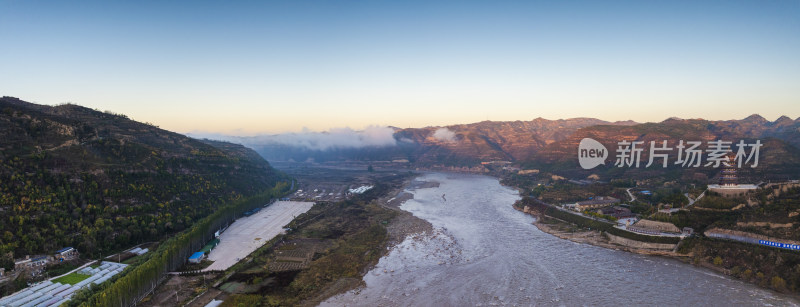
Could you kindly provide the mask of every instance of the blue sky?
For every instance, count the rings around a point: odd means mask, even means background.
[[[219,1],[87,1],[0,1],[0,94],[44,104],[71,102],[102,110],[111,110],[179,132],[199,131],[235,134],[325,129],[348,126],[359,129],[371,124],[408,127],[475,122],[485,120],[529,120],[535,118],[595,117],[607,120],[659,121],[668,117],[734,119],[757,113],[771,120],[781,115],[800,117],[800,1],[555,1],[551,2],[467,1],[442,2],[420,1],[241,1],[234,3]]]

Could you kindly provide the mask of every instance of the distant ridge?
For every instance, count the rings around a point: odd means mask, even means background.
[[[369,147],[351,149],[311,150],[301,146],[264,142],[242,139],[242,143],[254,148],[269,160],[284,161],[385,161],[406,159],[419,166],[443,165],[462,166],[474,166],[483,161],[501,160],[518,162],[537,161],[558,161],[553,157],[575,158],[565,150],[577,144],[576,137],[601,133],[610,139],[633,138],[651,138],[646,134],[661,130],[672,131],[670,137],[681,138],[701,137],[774,138],[790,145],[795,148],[800,148],[800,121],[783,116],[771,123],[757,113],[739,120],[712,121],[701,119],[685,119],[671,117],[659,123],[638,123],[631,120],[611,122],[593,118],[578,118],[550,120],[539,117],[529,121],[485,121],[469,124],[403,129],[393,127],[397,146]],[[453,133],[453,140],[444,140],[435,138],[435,131],[445,129]]]

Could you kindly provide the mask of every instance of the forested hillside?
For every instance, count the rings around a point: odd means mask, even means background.
[[[269,190],[281,181],[289,181],[286,176],[276,171],[259,155],[243,146],[219,142],[201,141],[131,120],[123,115],[98,111],[70,104],[52,107],[28,103],[11,97],[1,97],[0,102],[0,255],[0,266],[13,267],[12,257],[18,258],[28,254],[45,254],[65,246],[74,246],[83,254],[92,257],[137,243],[157,240],[168,234],[183,230],[224,203]]]

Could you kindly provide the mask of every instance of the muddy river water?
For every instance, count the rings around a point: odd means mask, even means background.
[[[795,299],[671,259],[635,254],[566,241],[542,232],[532,225],[532,217],[515,210],[510,205],[520,197],[515,190],[500,185],[497,179],[483,176],[433,173],[421,176],[418,180],[440,182],[439,187],[407,190],[415,196],[400,207],[433,224],[433,233],[410,236],[400,244],[392,248],[364,278],[367,286],[330,298],[322,306],[535,306],[654,306],[724,306],[799,305]]]

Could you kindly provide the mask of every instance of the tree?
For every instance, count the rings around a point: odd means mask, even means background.
[[[782,278],[778,276],[774,276],[771,280],[771,285],[773,289],[780,290],[785,288],[786,284],[786,283]]]
[[[6,271],[10,271],[13,270],[15,265],[12,252],[3,252],[8,248],[2,247],[0,247],[0,268],[5,268]]]
[[[20,274],[13,282],[14,288],[18,290],[27,287],[28,283],[28,282],[25,276],[27,274]]]
[[[742,278],[748,280],[749,280],[752,275],[752,270],[748,269],[746,269],[742,274]]]

